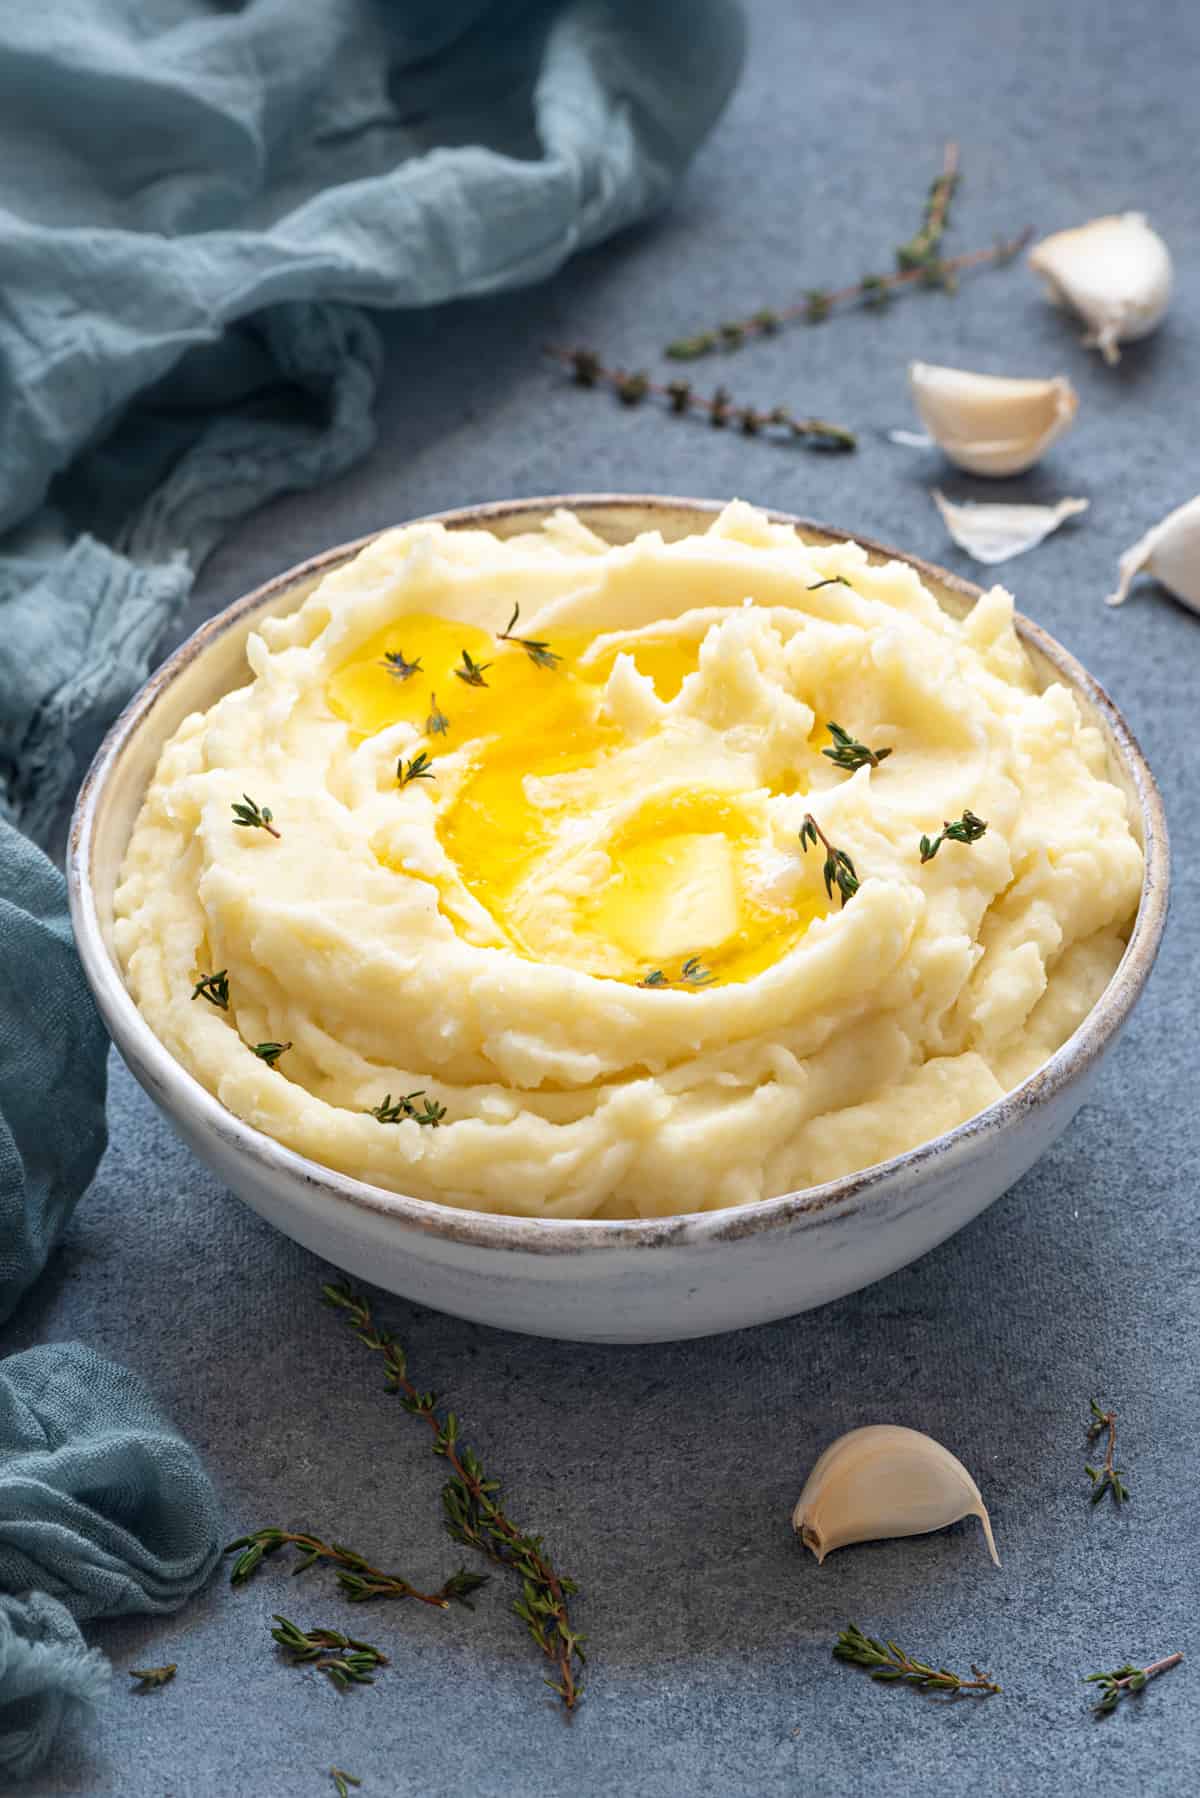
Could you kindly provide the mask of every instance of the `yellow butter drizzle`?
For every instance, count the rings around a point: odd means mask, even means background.
[[[664,702],[674,699],[697,664],[699,643],[672,634],[607,636],[595,651],[592,636],[556,632],[549,647],[561,659],[554,668],[538,667],[524,649],[473,626],[424,614],[409,614],[382,630],[333,675],[326,692],[330,706],[360,741],[402,720],[424,732],[421,746],[433,759],[467,749],[470,765],[445,802],[432,786],[438,837],[461,883],[489,915],[514,953],[628,981],[643,979],[656,967],[676,986],[684,960],[694,954],[722,982],[746,980],[772,966],[829,906],[812,881],[784,908],[758,897],[753,856],[766,840],[765,795],[685,786],[665,794],[658,790],[612,825],[613,796],[628,799],[628,776],[613,760],[627,744],[621,729],[601,716],[604,687],[619,653],[628,654]],[[459,679],[464,649],[484,670],[482,687]],[[402,679],[385,662],[389,651],[420,667]],[[570,861],[569,912],[564,914],[563,881],[550,873]],[[435,697],[437,711],[449,722],[443,733],[426,732]],[[797,773],[785,790],[806,784]]]

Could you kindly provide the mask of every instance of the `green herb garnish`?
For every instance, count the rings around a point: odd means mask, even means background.
[[[323,1289],[327,1301],[341,1312],[360,1343],[383,1356],[388,1389],[397,1395],[404,1409],[425,1421],[431,1431],[433,1453],[446,1460],[452,1473],[442,1492],[445,1527],[455,1541],[478,1550],[513,1573],[520,1583],[521,1595],[513,1607],[557,1677],[546,1680],[569,1713],[578,1705],[582,1690],[580,1672],[584,1662],[583,1638],[570,1627],[569,1600],[577,1590],[575,1583],[557,1572],[545,1553],[542,1537],[525,1533],[512,1523],[500,1503],[500,1483],[487,1475],[472,1448],[459,1442],[459,1422],[454,1412],[440,1412],[436,1393],[420,1391],[408,1376],[406,1354],[392,1336],[377,1329],[367,1300],[347,1285],[326,1285]]]
[[[411,661],[407,660],[401,650],[385,651],[381,664],[386,667],[389,673],[401,681],[406,681],[421,670],[422,665],[419,657]]]
[[[398,761],[396,776],[398,785],[403,788],[415,780],[437,779],[432,767],[431,759],[426,752],[421,751],[406,764],[402,756]]]
[[[253,1053],[269,1066],[273,1068],[282,1054],[293,1047],[293,1043],[289,1041],[284,1043],[274,1042],[264,1042],[253,1046]]]
[[[514,636],[513,631],[519,617],[519,604],[514,604],[512,615],[504,631],[499,634],[500,640],[513,642],[523,648],[534,665],[552,670],[558,667],[563,658],[550,650],[547,641],[530,639]]]
[[[273,814],[270,808],[261,807],[245,793],[242,802],[232,802],[235,827],[264,829],[275,838],[280,838],[281,834],[273,825]]]
[[[1103,1410],[1093,1397],[1090,1402],[1092,1420],[1087,1433],[1088,1441],[1095,1441],[1102,1433],[1107,1432],[1106,1452],[1102,1468],[1085,1465],[1085,1470],[1092,1482],[1091,1504],[1099,1503],[1106,1490],[1110,1490],[1115,1503],[1119,1505],[1128,1499],[1129,1491],[1122,1478],[1122,1471],[1114,1466],[1116,1431],[1116,1412]]]
[[[802,852],[820,843],[826,851],[822,874],[827,895],[831,900],[835,886],[840,894],[842,908],[859,889],[860,884],[853,862],[847,853],[833,846],[810,813],[805,815],[799,835]]]
[[[326,1543],[313,1535],[267,1527],[238,1538],[224,1549],[223,1554],[239,1554],[231,1572],[231,1586],[241,1586],[253,1577],[265,1560],[291,1544],[302,1552],[293,1574],[301,1574],[319,1561],[334,1566],[338,1585],[350,1602],[363,1602],[378,1598],[409,1598],[435,1608],[446,1609],[451,1601],[466,1604],[471,1593],[487,1582],[487,1577],[459,1570],[434,1593],[423,1592],[401,1577],[378,1570],[359,1554],[340,1544]]]
[[[305,1631],[280,1614],[273,1614],[276,1626],[271,1632],[272,1637],[291,1658],[294,1664],[312,1664],[316,1670],[326,1674],[340,1690],[348,1690],[352,1684],[372,1684],[375,1669],[389,1664],[389,1658],[373,1645],[347,1636],[335,1630],[321,1628]]]
[[[389,1124],[412,1120],[423,1126],[437,1127],[446,1114],[446,1107],[426,1097],[422,1106],[419,1110],[413,1101],[424,1097],[424,1089],[419,1089],[411,1094],[399,1096],[393,1103],[389,1092],[380,1106],[370,1108],[370,1114],[381,1123]]]
[[[1140,1693],[1151,1678],[1179,1664],[1184,1659],[1182,1652],[1176,1652],[1143,1667],[1127,1664],[1110,1672],[1098,1672],[1085,1677],[1085,1683],[1100,1684],[1102,1696],[1093,1708],[1096,1715],[1105,1715],[1114,1710],[1122,1698]]]
[[[219,1009],[228,1010],[229,1002],[229,984],[227,970],[221,970],[201,977],[195,984],[191,996],[192,1001],[199,997],[203,997]]]
[[[425,735],[445,735],[449,729],[450,719],[439,709],[436,698],[436,692],[431,692],[431,709],[425,721]]]
[[[453,674],[467,685],[477,687],[485,687],[489,684],[483,678],[485,671],[493,664],[489,663],[483,664],[475,662],[467,650],[462,650],[462,667],[454,667]]]
[[[148,1691],[163,1687],[175,1677],[177,1670],[177,1664],[171,1663],[160,1667],[144,1669],[128,1669],[129,1677],[141,1683],[138,1689]]]
[[[857,740],[837,723],[830,721],[827,726],[830,735],[833,739],[834,747],[824,749],[821,753],[839,767],[852,772],[866,765],[876,767],[893,752],[890,746],[873,750]]]
[[[911,1657],[893,1641],[884,1642],[868,1637],[852,1623],[841,1631],[832,1652],[837,1659],[869,1669],[871,1679],[881,1682],[906,1682],[920,1689],[981,1697],[1002,1692],[1002,1688],[976,1666],[971,1666],[972,1678],[968,1680],[944,1668],[936,1669]]]
[[[920,859],[923,864],[933,859],[943,841],[952,841],[969,845],[981,839],[988,828],[987,823],[968,809],[964,811],[961,817],[953,822],[945,821],[942,832],[933,838],[923,835],[920,840]]]

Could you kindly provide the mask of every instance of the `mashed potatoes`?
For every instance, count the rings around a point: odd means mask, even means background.
[[[170,1051],[235,1114],[310,1158],[378,1185],[458,1206],[539,1217],[631,1217],[725,1207],[808,1186],[883,1160],[963,1122],[1035,1070],[1072,1034],[1114,972],[1138,901],[1143,862],[1099,735],[1061,685],[1040,692],[999,587],[960,624],[946,615],[907,565],[872,566],[856,544],[810,546],[737,503],[704,533],[667,545],[654,533],[612,549],[567,514],[510,541],[423,524],[386,534],[322,582],[297,613],[250,638],[251,683],[186,721],[164,751],[128,849],[116,903],[118,951],[138,1007]],[[922,860],[922,842],[969,812],[987,828]],[[834,724],[859,746],[833,761]],[[826,843],[845,858],[826,891]]]

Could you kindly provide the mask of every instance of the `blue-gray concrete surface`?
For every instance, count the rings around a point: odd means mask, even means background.
[[[544,290],[389,324],[390,367],[374,458],[328,491],[274,504],[215,557],[196,592],[192,623],[277,569],[333,542],[424,511],[513,494],[606,488],[749,497],[880,537],[977,574],[947,543],[927,493],[1089,497],[1088,516],[1004,571],[1022,607],[1076,651],[1127,711],[1164,785],[1176,854],[1174,915],[1156,978],[1094,1098],[1053,1153],[980,1221],[918,1265],[824,1311],[723,1339],[647,1348],[584,1348],[518,1338],[389,1303],[419,1378],[451,1395],[470,1437],[582,1589],[577,1614],[592,1649],[590,1696],[565,1726],[498,1579],[471,1616],[392,1604],[348,1615],[394,1658],[375,1686],[345,1695],[277,1661],[266,1630],[277,1608],[306,1626],[348,1619],[325,1574],[290,1583],[281,1566],[236,1595],[221,1578],[179,1618],[92,1628],[119,1668],[176,1660],[175,1684],[147,1698],[120,1689],[29,1791],[129,1798],[332,1792],[331,1763],[360,1776],[364,1798],[603,1798],[838,1798],[870,1789],[943,1794],[1195,1793],[1200,1782],[1197,1488],[1200,1429],[1195,1070],[1198,621],[1151,585],[1117,613],[1103,608],[1120,548],[1200,487],[1200,136],[1195,102],[1200,13],[1170,0],[851,0],[837,7],[759,0],[745,80],[668,218],[578,262]],[[120,1067],[114,1067],[111,1150],[54,1266],[11,1327],[6,1348],[75,1335],[141,1371],[207,1457],[234,1533],[271,1522],[318,1529],[431,1582],[458,1559],[438,1528],[440,1467],[369,1361],[317,1302],[321,1266],[245,1210],[188,1155]],[[1173,247],[1179,280],[1170,321],[1111,371],[1085,352],[1021,267],[774,339],[711,371],[748,399],[823,412],[860,429],[859,455],[826,459],[636,412],[572,389],[538,355],[544,339],[582,340],[637,366],[677,331],[880,267],[913,225],[947,136],[962,142],[964,177],[950,248],[970,248],[1030,222],[1043,232],[1128,206],[1147,210]],[[875,1418],[928,1428],[958,1451],[984,1486],[1004,1564],[993,1570],[974,1523],[934,1537],[846,1550],[819,1569],[791,1540],[787,1515],[815,1453],[840,1430]],[[912,356],[1009,373],[1068,373],[1081,393],[1079,425],[1027,480],[994,490],[882,437],[909,419],[904,369]],[[829,1656],[846,1618],[954,1667],[978,1660],[1005,1685],[1002,1698],[951,1705],[871,1683]],[[1125,1512],[1088,1506],[1083,1427],[1090,1392],[1117,1406],[1132,1500]],[[1085,1672],[1181,1649],[1190,1659],[1102,1724],[1089,1717]]]

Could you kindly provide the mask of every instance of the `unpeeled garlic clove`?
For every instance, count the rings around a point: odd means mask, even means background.
[[[1165,244],[1140,212],[1101,217],[1084,226],[1057,233],[1037,243],[1029,253],[1029,265],[1045,279],[1052,302],[1075,310],[1089,326],[1084,347],[1098,347],[1109,364],[1119,361],[1118,343],[1145,337],[1157,327],[1168,308],[1172,284],[1172,260]]]
[[[1143,570],[1151,574],[1178,599],[1194,611],[1200,612],[1200,500],[1200,495],[1170,513],[1149,531],[1120,558],[1118,588],[1106,601],[1113,606],[1123,603],[1135,576]]]
[[[953,541],[976,560],[987,565],[999,564],[1034,547],[1069,518],[1087,510],[1089,502],[1085,499],[1067,497],[1053,505],[980,502],[951,502],[940,491],[932,490],[932,496]]]
[[[874,1425],[852,1430],[829,1446],[814,1465],[792,1515],[793,1527],[820,1563],[831,1550],[860,1542],[927,1533],[939,1530],[969,1515],[979,1516],[992,1561],[999,1566],[990,1520],[977,1485],[960,1461],[930,1436],[902,1426]]]
[[[1027,379],[994,376],[914,361],[908,371],[915,409],[932,437],[952,463],[968,472],[995,478],[1018,474],[1032,467],[1051,444],[1072,425],[1078,408],[1078,396],[1066,377]]]

